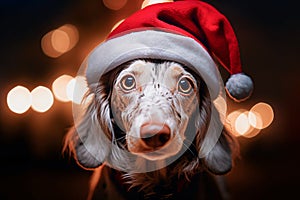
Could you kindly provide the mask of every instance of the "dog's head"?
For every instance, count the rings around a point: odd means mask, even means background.
[[[198,100],[198,88],[196,79],[179,64],[172,62],[149,62],[140,60],[130,63],[128,67],[121,71],[112,87],[112,91],[111,106],[115,121],[119,127],[123,130],[127,149],[132,153],[153,160],[165,159],[178,153],[182,147],[185,136],[185,132],[188,122],[196,107]]]
[[[218,174],[227,173],[232,167],[232,154],[231,145],[233,140],[224,129],[220,136],[202,159],[198,157],[201,148],[211,141],[206,137],[213,137],[206,133],[210,122],[217,119],[212,119],[212,113],[213,105],[210,99],[207,86],[200,76],[179,63],[159,60],[135,60],[124,64],[103,75],[94,87],[94,98],[78,126],[70,132],[69,143],[73,148],[78,162],[84,167],[89,168],[97,167],[107,160],[112,163],[117,163],[121,160],[126,160],[126,155],[112,149],[112,144],[117,144],[119,148],[144,159],[154,161],[168,159],[179,154],[183,149],[189,151],[194,155],[192,159],[212,172]]]

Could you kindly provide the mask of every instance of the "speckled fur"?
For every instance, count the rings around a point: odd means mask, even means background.
[[[167,157],[176,154],[184,146],[188,147],[187,150],[180,158],[170,165],[162,169],[153,172],[141,173],[130,172],[122,173],[124,181],[130,185],[130,188],[137,188],[137,191],[143,193],[145,198],[150,198],[158,195],[160,199],[174,195],[174,186],[179,179],[183,179],[188,182],[197,174],[207,171],[213,174],[223,174],[229,172],[232,166],[232,158],[236,151],[236,142],[226,130],[223,131],[219,140],[215,146],[207,156],[203,158],[198,158],[198,153],[205,136],[211,113],[211,102],[208,91],[205,84],[197,74],[191,71],[186,71],[186,68],[177,63],[158,60],[138,60],[127,63],[108,73],[102,76],[100,80],[91,91],[96,91],[94,100],[91,102],[87,111],[85,117],[79,126],[82,129],[87,128],[81,137],[76,136],[76,130],[72,129],[69,133],[66,142],[66,146],[69,146],[79,164],[85,168],[95,168],[101,165],[108,158],[113,163],[121,165],[126,165],[126,160],[120,152],[111,149],[108,141],[97,138],[97,129],[101,128],[108,137],[110,142],[117,143],[120,147],[131,150],[134,149],[134,141],[128,142],[128,133],[130,133],[132,126],[136,125],[134,118],[143,116],[143,113],[147,113],[154,102],[163,110],[173,118],[172,130],[178,140],[174,144],[176,148],[169,148],[170,153]],[[147,77],[140,77],[140,80],[148,80],[147,85],[151,82],[153,88],[157,91],[158,101],[147,101],[143,102],[140,100],[147,97],[147,87],[141,88],[143,84],[136,86],[140,89],[133,95],[122,94],[117,85],[118,79],[131,66],[134,64],[138,67],[130,73],[143,73],[144,69],[140,69],[143,64],[148,63],[150,67]],[[194,78],[196,85],[195,93],[190,99],[178,98],[173,98],[176,93],[176,89],[164,90],[158,90],[163,87],[156,80],[162,80],[170,66],[180,66],[173,69],[176,70],[184,69],[184,73],[188,73]],[[184,113],[186,116],[178,115],[179,104],[175,101],[185,101]],[[196,135],[193,141],[187,141],[184,136],[187,131],[194,131]],[[97,143],[91,143],[92,148],[89,152],[83,144],[90,141],[94,141],[96,137]],[[199,112],[195,112],[195,107],[197,101],[199,104]],[[90,155],[92,150],[93,155],[100,155],[97,159]],[[144,156],[142,153],[135,152],[137,155]],[[161,191],[167,191],[162,194]],[[185,121],[183,125],[181,121]],[[161,194],[157,194],[159,190]]]

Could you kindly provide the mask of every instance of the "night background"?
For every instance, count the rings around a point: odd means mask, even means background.
[[[126,4],[122,7],[109,7],[108,2],[114,1],[100,0],[0,0],[0,65],[1,69],[0,80],[0,200],[13,199],[69,199],[80,200],[86,198],[91,171],[86,171],[77,166],[74,160],[67,155],[61,153],[65,134],[73,122],[72,111],[72,103],[59,101],[55,98],[52,106],[48,111],[41,113],[30,109],[22,114],[16,114],[9,109],[7,102],[7,93],[17,85],[25,86],[30,91],[40,85],[51,89],[53,81],[60,76],[65,74],[75,77],[81,64],[90,51],[98,44],[104,40],[106,35],[110,32],[115,23],[125,18],[135,11],[141,8],[143,0],[118,0]],[[299,48],[300,20],[298,8],[293,0],[279,1],[270,1],[246,0],[242,1],[224,0],[207,1],[213,5],[229,19],[235,31],[240,44],[241,56],[244,71],[253,78],[255,86],[254,93],[248,101],[238,104],[229,100],[228,107],[229,112],[238,109],[248,109],[260,102],[265,102],[273,107],[274,119],[271,125],[252,138],[238,137],[241,150],[241,155],[234,168],[227,176],[228,186],[233,199],[290,199],[298,195],[300,174],[300,129],[299,125],[300,115],[300,85]],[[43,37],[48,33],[67,24],[76,28],[78,32],[78,40],[71,49],[55,58],[45,55],[41,43]],[[226,73],[224,79],[228,78]]]

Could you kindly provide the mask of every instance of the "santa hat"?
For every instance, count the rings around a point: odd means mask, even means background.
[[[226,90],[230,97],[236,101],[241,101],[246,99],[251,95],[253,88],[252,80],[242,72],[240,57],[239,46],[234,31],[226,17],[219,12],[214,8],[206,3],[196,0],[183,0],[174,2],[154,4],[143,9],[135,13],[126,19],[117,27],[111,32],[106,41],[97,47],[89,56],[86,71],[87,81],[89,86],[98,82],[102,74],[128,61],[141,58],[144,59],[158,59],[175,61],[193,69],[198,71],[208,86],[212,99],[217,98],[221,89],[219,72],[215,62],[216,59],[231,75],[226,84]]]

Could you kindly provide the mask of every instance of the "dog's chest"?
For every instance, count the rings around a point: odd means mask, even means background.
[[[101,178],[96,188],[94,193],[93,200],[99,200],[97,199],[106,200],[138,200],[147,199],[151,200],[166,199],[179,200],[184,199],[195,200],[218,199],[222,199],[220,192],[217,185],[215,181],[209,174],[205,173],[198,174],[193,177],[190,182],[186,180],[178,180],[172,189],[167,189],[162,186],[156,186],[156,194],[151,195],[147,195],[142,191],[136,188],[129,189],[130,185],[124,184],[122,179],[119,173],[105,166],[102,171]]]

